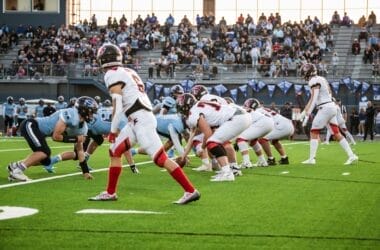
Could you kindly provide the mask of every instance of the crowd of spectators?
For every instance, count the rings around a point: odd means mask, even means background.
[[[96,61],[96,52],[98,47],[105,42],[117,43],[123,52],[123,62],[137,70],[141,68],[140,62],[141,58],[135,55],[138,50],[162,49],[161,57],[149,60],[149,78],[163,77],[163,73],[169,78],[175,77],[176,71],[189,69],[192,74],[199,77],[216,75],[219,71],[215,64],[224,64],[225,68],[238,72],[252,67],[253,72],[267,77],[275,77],[297,75],[298,70],[303,63],[310,62],[316,64],[320,74],[324,75],[328,73],[327,63],[324,59],[325,54],[333,51],[334,39],[331,30],[331,25],[349,26],[354,23],[345,12],[342,20],[336,10],[329,24],[322,24],[318,17],[308,18],[299,22],[283,22],[279,13],[271,13],[267,17],[263,12],[256,22],[250,15],[244,16],[240,13],[235,23],[229,25],[223,17],[217,23],[213,15],[196,16],[196,24],[192,24],[186,15],[177,24],[172,15],[167,16],[164,24],[160,24],[154,13],[148,15],[144,18],[139,15],[130,23],[124,15],[118,20],[109,16],[106,26],[98,28],[96,14],[91,15],[90,21],[84,20],[75,25],[57,27],[53,25],[47,28],[19,25],[16,30],[10,30],[5,24],[0,28],[1,48],[5,51],[16,46],[20,38],[31,40],[29,44],[23,45],[11,66],[7,70],[8,75],[21,78],[25,77],[40,79],[45,76],[62,76],[67,74],[67,65],[74,63],[80,69],[82,76],[95,76],[100,73],[99,66]],[[359,23],[365,29],[367,36],[361,33],[352,48],[352,54],[361,54],[360,41],[364,38],[368,43],[368,48],[364,49],[363,62],[376,63],[379,54],[378,37],[369,32],[376,22],[376,15],[372,12],[367,21],[360,18]],[[203,37],[199,34],[201,29],[211,29],[210,37]],[[333,74],[336,74],[336,67],[340,58],[331,62]]]

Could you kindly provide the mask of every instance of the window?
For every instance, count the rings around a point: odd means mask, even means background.
[[[4,1],[4,11],[7,12],[55,12],[59,13],[59,0],[48,0],[50,1],[42,0],[8,0]]]

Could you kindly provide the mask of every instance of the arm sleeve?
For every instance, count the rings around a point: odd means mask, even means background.
[[[169,124],[168,128],[170,136],[171,139],[178,153],[181,155],[184,153],[184,150],[180,142],[178,134],[175,130],[172,124]]]
[[[317,98],[319,94],[319,88],[315,88],[314,90],[313,88],[314,94],[312,96],[312,101],[311,99],[310,107],[307,113],[308,113],[308,115],[313,112],[314,109],[316,104]]]

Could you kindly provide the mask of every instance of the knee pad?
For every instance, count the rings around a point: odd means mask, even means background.
[[[158,166],[162,168],[163,167],[165,162],[168,158],[167,154],[166,153],[163,148],[162,146],[161,148],[156,154],[153,160],[154,160],[154,163]]]
[[[128,138],[123,141],[124,142],[119,143],[116,147],[112,148],[109,149],[109,153],[110,157],[121,157],[123,153],[130,149],[131,147],[131,145],[129,140]]]
[[[227,154],[226,151],[222,145],[214,142],[210,142],[206,144],[208,151],[214,156],[217,158],[228,155]]]
[[[263,149],[262,148],[260,143],[254,143],[256,144],[252,145],[252,147],[255,152],[259,152]]]
[[[238,148],[240,151],[244,151],[248,150],[248,145],[247,140],[241,138],[237,138],[236,142],[238,146]]]

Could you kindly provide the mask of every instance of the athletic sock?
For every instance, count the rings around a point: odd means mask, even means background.
[[[108,194],[114,194],[116,191],[116,189],[119,177],[121,173],[122,167],[120,166],[112,166],[109,168],[108,179],[107,190]]]
[[[319,141],[318,143],[318,139],[311,139],[310,142],[310,155],[309,159],[313,159],[315,158],[318,147]]]
[[[250,155],[248,154],[244,154],[246,155],[242,155],[243,161],[243,162],[247,163],[250,162]]]
[[[345,151],[349,157],[353,156],[354,154],[349,145],[346,139],[344,138],[342,138],[339,142],[339,143],[341,146]]]
[[[194,188],[194,187],[183,171],[181,167],[177,167],[175,170],[170,173],[173,178],[181,185],[186,192],[193,193],[195,189]]]
[[[202,159],[202,164],[205,165],[209,165],[210,164],[209,159],[210,158],[206,158]]]

